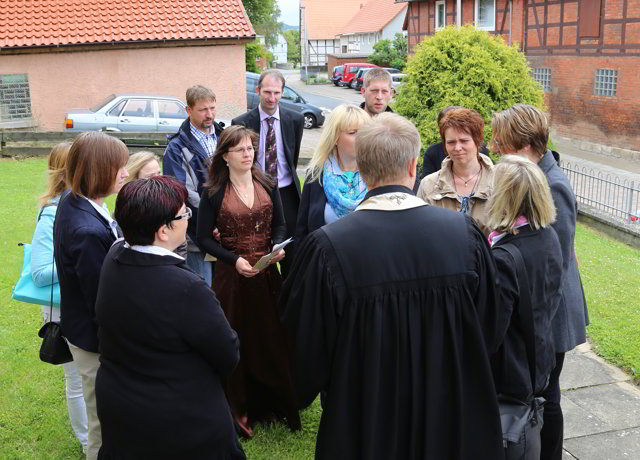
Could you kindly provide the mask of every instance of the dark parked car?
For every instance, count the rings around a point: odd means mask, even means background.
[[[113,94],[89,109],[70,109],[65,116],[65,131],[84,131],[93,130],[143,132],[160,132],[175,133],[187,117],[186,106],[180,99],[168,96],[160,96],[133,94]]]
[[[350,86],[357,91],[360,91],[360,87],[362,89],[364,76],[371,68],[364,68],[359,70],[352,82]],[[393,68],[383,68],[393,75],[396,74],[400,74],[401,72],[400,70]]]
[[[304,117],[304,128],[311,128],[324,124],[325,117],[330,111],[330,110],[307,103],[304,98],[286,84],[281,97],[280,104],[286,108],[301,113]],[[246,72],[247,109],[249,111],[259,106],[260,99],[256,91],[256,89],[260,75],[256,73]]]
[[[339,83],[342,78],[344,69],[344,66],[337,66],[333,68],[333,71],[331,79],[335,86],[339,86]]]
[[[374,64],[364,63],[348,63],[344,65],[344,69],[342,78],[339,83],[340,86],[347,87],[351,87],[350,83],[355,76],[358,71],[364,68],[375,68],[380,67]]]

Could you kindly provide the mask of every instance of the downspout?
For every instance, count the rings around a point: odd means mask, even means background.
[[[461,26],[461,8],[462,10],[461,0],[457,0],[456,9],[456,20],[457,28],[459,29]]]
[[[513,5],[512,4],[512,0],[509,0],[509,34],[508,43],[510,47],[512,44],[512,9]]]

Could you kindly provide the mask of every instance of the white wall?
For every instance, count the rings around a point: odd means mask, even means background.
[[[273,47],[269,47],[269,51],[273,53],[274,58],[274,62],[281,63],[287,63],[287,56],[288,46],[287,42],[285,38],[282,34],[278,34],[278,43]]]
[[[386,39],[393,40],[396,33],[403,33],[402,27],[404,22],[404,20],[406,13],[406,9],[403,9],[382,31],[382,39]]]

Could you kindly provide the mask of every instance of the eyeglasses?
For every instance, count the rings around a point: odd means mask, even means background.
[[[228,152],[230,153],[241,152],[245,152],[245,151],[249,153],[254,152],[254,150],[253,146],[250,146],[245,148],[229,149]]]
[[[172,221],[184,219],[190,219],[192,216],[192,211],[191,209],[187,207],[185,213],[180,215],[176,216],[169,221]]]

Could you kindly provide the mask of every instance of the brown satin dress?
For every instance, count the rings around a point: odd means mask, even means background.
[[[227,383],[227,396],[234,416],[248,415],[251,421],[270,420],[274,417],[285,418],[290,429],[299,429],[301,425],[293,394],[289,364],[289,349],[284,330],[280,322],[277,304],[283,279],[274,264],[253,277],[247,278],[239,274],[234,266],[218,262],[213,283],[213,288],[229,322],[238,335],[240,342],[240,361]],[[245,205],[231,186],[227,187],[218,216],[217,221],[222,246],[248,261],[252,265],[271,250],[271,227],[273,207],[270,196],[264,188],[254,181],[254,202],[251,210]]]

